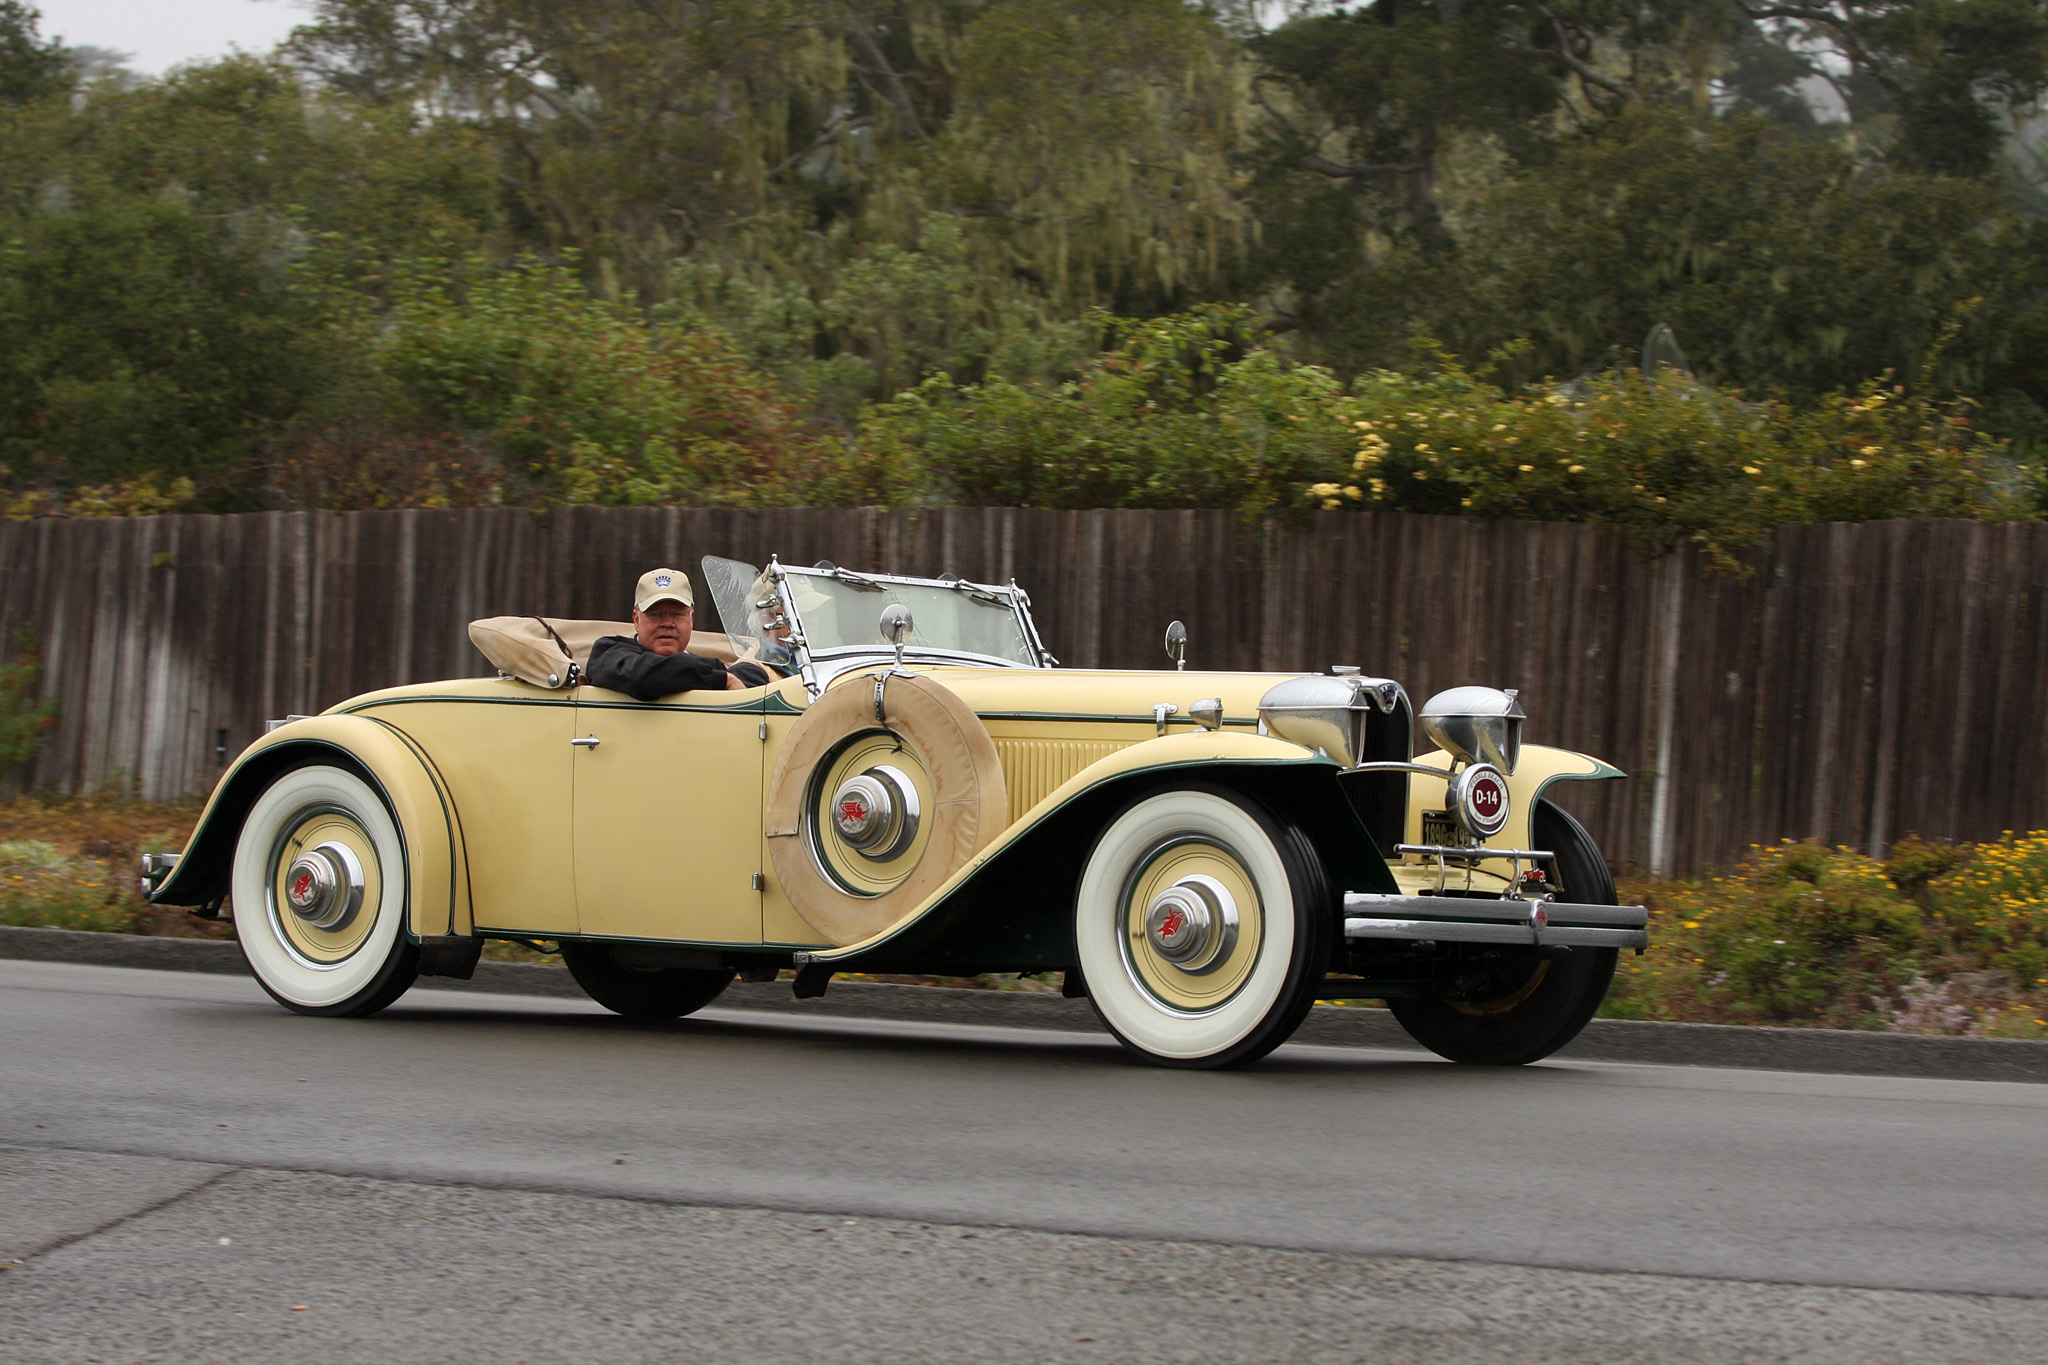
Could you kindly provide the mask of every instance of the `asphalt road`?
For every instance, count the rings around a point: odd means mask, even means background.
[[[1486,1072],[1365,1049],[1287,1048],[1253,1070],[1210,1075],[1140,1068],[1100,1036],[713,1012],[668,1026],[629,1025],[580,1002],[416,991],[375,1021],[311,1021],[280,1011],[247,979],[0,961],[0,1259],[0,1338],[23,1360],[335,1359],[876,1360],[2048,1360],[2048,1086],[1583,1063]]]

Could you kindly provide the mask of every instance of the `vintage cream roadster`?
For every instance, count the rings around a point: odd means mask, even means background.
[[[1185,671],[1185,632],[1168,631],[1172,671],[1065,670],[1045,650],[1019,587],[708,559],[703,568],[728,636],[696,633],[693,652],[757,657],[787,674],[764,687],[637,701],[580,680],[580,655],[623,623],[500,618],[471,627],[497,676],[386,689],[277,725],[223,776],[183,853],[145,859],[144,889],[153,901],[233,916],[243,953],[267,992],[299,1013],[361,1016],[384,1009],[422,975],[470,976],[486,938],[557,948],[590,996],[626,1016],[677,1017],[705,1006],[736,977],[765,982],[794,967],[797,995],[817,995],[837,972],[1058,972],[1134,1055],[1168,1066],[1220,1067],[1254,1061],[1290,1037],[1317,999],[1383,999],[1414,1038],[1454,1061],[1517,1065],[1548,1055],[1576,1035],[1604,998],[1620,950],[1646,946],[1645,911],[1620,905],[1599,849],[1546,794],[1555,782],[1621,777],[1598,758],[1521,743],[1522,712],[1513,692],[1456,687],[1414,711],[1399,683],[1342,669],[1326,676]],[[1412,753],[1416,722],[1434,750]]]

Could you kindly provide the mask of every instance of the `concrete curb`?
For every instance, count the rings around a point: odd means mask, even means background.
[[[1829,1030],[1596,1020],[1559,1056],[1577,1060],[1941,1079],[2048,1083],[2048,1042],[1888,1034]],[[719,998],[718,1007],[797,1016],[879,1019],[1089,1032],[1103,1031],[1088,1003],[1043,993],[965,990],[859,982],[837,982],[825,997],[798,1002],[785,983],[736,983]],[[237,975],[248,971],[238,948],[231,942],[0,926],[0,958]],[[1317,1006],[1294,1038],[1304,1044],[1421,1051],[1385,1010]],[[423,977],[422,989],[580,998],[582,994],[565,969],[556,965],[483,962],[470,982]]]

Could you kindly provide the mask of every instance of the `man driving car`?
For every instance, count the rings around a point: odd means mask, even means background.
[[[769,676],[757,663],[741,662],[728,667],[717,660],[689,653],[687,647],[693,631],[694,602],[687,574],[675,569],[657,568],[642,576],[636,587],[633,615],[634,636],[602,636],[592,645],[584,677],[593,685],[622,692],[644,702],[683,691],[712,689],[733,690],[766,685]]]

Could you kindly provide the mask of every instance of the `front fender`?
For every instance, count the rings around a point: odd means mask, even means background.
[[[425,752],[396,728],[370,716],[329,714],[296,721],[272,731],[241,754],[216,787],[173,871],[149,898],[152,903],[198,907],[217,902],[228,892],[235,849],[243,821],[260,794],[280,772],[306,762],[327,762],[356,771],[382,794],[398,824],[404,848],[410,931],[416,936],[469,934],[472,924],[465,844],[458,815],[445,783]]]
[[[1289,742],[1241,732],[1199,731],[1154,739],[1119,750],[1085,767],[1047,795],[972,858],[915,911],[880,933],[858,943],[799,955],[806,964],[832,964],[843,970],[921,970],[948,973],[1065,968],[1073,963],[1071,912],[1074,892],[1088,848],[1117,808],[1159,780],[1209,782],[1243,791],[1305,827],[1340,889],[1383,892],[1397,885],[1336,781],[1338,767],[1326,757]]]
[[[1523,744],[1514,773],[1508,779],[1511,808],[1507,825],[1487,843],[1502,848],[1531,848],[1531,822],[1536,804],[1551,785],[1559,781],[1601,780],[1626,777],[1626,773],[1596,757],[1554,747]],[[1421,843],[1421,817],[1424,810],[1441,811],[1445,809],[1447,781],[1418,774],[1410,782],[1406,842]],[[1414,761],[1426,766],[1449,768],[1452,757],[1440,750],[1418,755]]]

